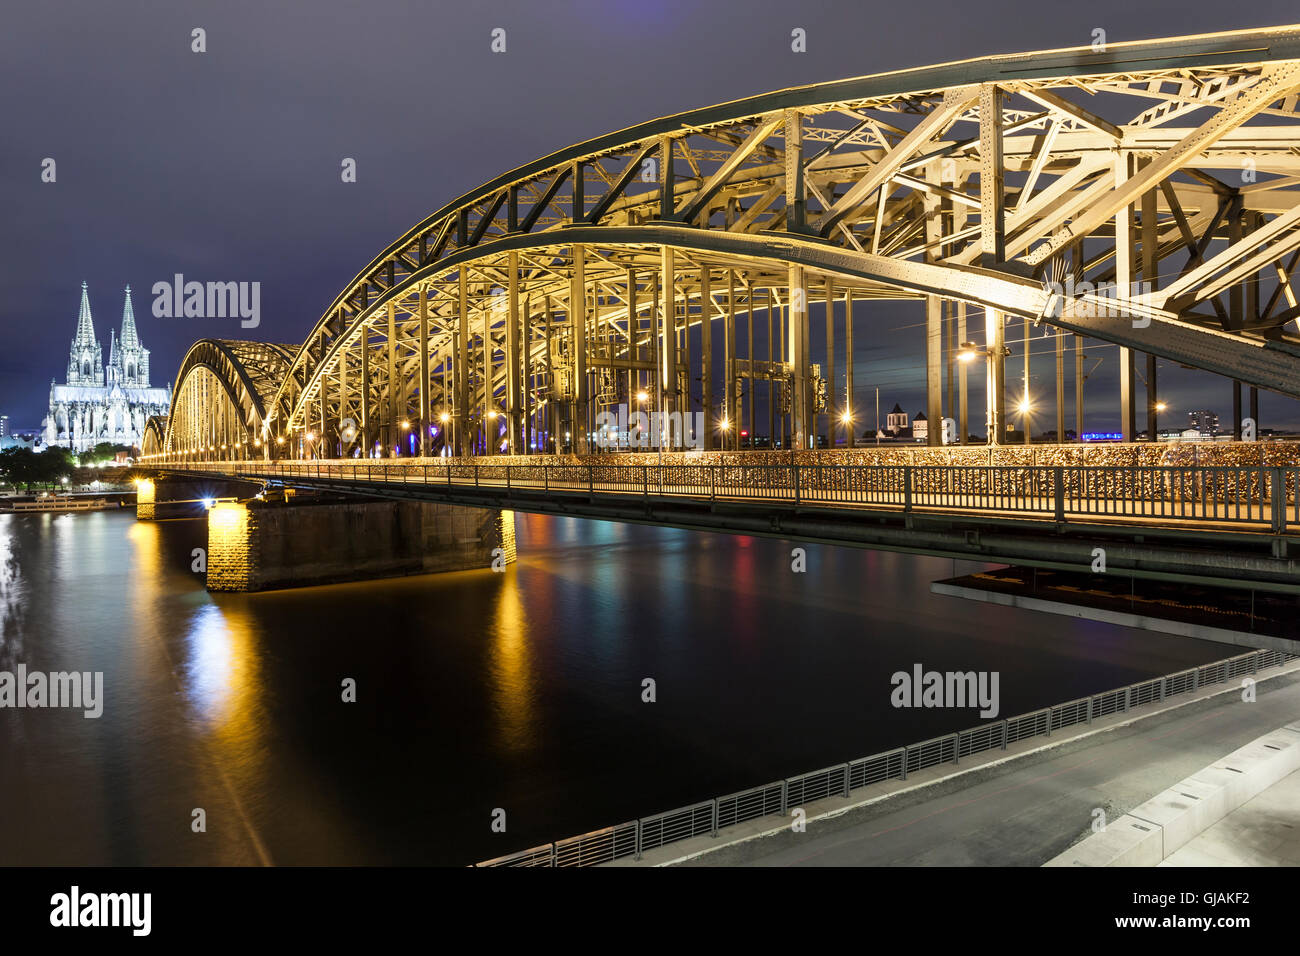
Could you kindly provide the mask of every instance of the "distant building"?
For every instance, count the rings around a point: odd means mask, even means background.
[[[77,329],[71,344],[65,385],[51,384],[48,416],[44,424],[44,436],[48,444],[66,447],[78,452],[87,450],[102,442],[138,447],[141,442],[146,422],[150,416],[167,414],[170,406],[170,387],[156,388],[150,385],[149,351],[141,343],[135,326],[129,285],[126,290],[120,338],[111,331],[108,365],[103,365],[101,344],[95,337],[86,283],[83,282]]]
[[[874,437],[880,440],[925,440],[928,436],[928,422],[924,412],[919,412],[909,421],[909,416],[902,410],[900,405],[895,404],[893,410],[888,413],[885,426],[878,431]],[[872,437],[870,432],[864,434],[864,440]]]
[[[1217,414],[1209,410],[1198,410],[1189,412],[1190,429],[1195,429],[1202,437],[1212,437],[1218,433],[1219,427],[1219,419]]]
[[[9,433],[9,429],[8,422],[9,420],[7,415],[0,415],[0,439],[7,437]]]
[[[887,422],[884,430],[896,436],[897,435],[908,428],[909,423],[907,414],[901,409],[900,405],[896,403],[892,411],[887,416]]]

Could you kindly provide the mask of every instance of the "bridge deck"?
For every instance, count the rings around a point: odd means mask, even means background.
[[[1300,568],[1287,550],[1300,545],[1288,532],[1300,528],[1300,467],[1005,466],[701,464],[659,466],[625,462],[609,455],[610,463],[514,464],[499,460],[386,461],[356,460],[196,462],[168,470],[239,477],[306,488],[393,497],[427,497],[486,507],[658,524],[697,530],[769,535],[832,543],[1075,570],[1091,568],[1100,546],[1109,572],[1166,580],[1189,580],[1300,593]]]

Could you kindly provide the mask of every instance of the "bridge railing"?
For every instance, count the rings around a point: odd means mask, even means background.
[[[1049,736],[1069,727],[1090,724],[1101,718],[1130,712],[1134,708],[1197,692],[1203,688],[1286,664],[1300,655],[1274,650],[1256,650],[1206,665],[1155,678],[923,741],[621,824],[488,860],[476,866],[588,866],[630,857],[640,859],[645,851],[700,836],[717,837],[721,828],[766,817],[788,817],[792,809],[829,797],[850,798],[854,792],[893,780],[904,781],[911,774],[942,765],[960,766],[962,759],[993,750],[1003,750],[1018,741]]]
[[[611,457],[610,463],[514,463],[496,460],[387,460],[204,462],[186,466],[199,470],[264,477],[298,477],[388,484],[465,486],[610,495],[664,496],[788,502],[798,505],[821,505],[1008,515],[1058,521],[1103,518],[1184,521],[1264,527],[1277,534],[1300,523],[1300,467],[1230,466],[1058,465],[1052,466],[707,462],[657,465]]]

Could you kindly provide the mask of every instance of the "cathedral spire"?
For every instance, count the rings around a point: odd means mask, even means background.
[[[134,350],[139,348],[140,344],[134,318],[130,287],[128,283],[125,290],[125,297],[120,340],[124,350]]]
[[[90,306],[88,298],[87,283],[83,280],[81,288],[81,298],[77,332],[73,345],[74,349],[80,346],[93,348],[96,344]]]

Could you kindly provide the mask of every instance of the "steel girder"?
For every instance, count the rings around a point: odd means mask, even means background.
[[[793,268],[801,268],[827,297],[850,293],[861,298],[939,297],[1035,320],[1299,397],[1294,274],[1300,242],[1300,28],[1286,27],[977,59],[780,91],[660,119],[572,146],[503,175],[436,211],[379,254],[344,288],[295,354],[260,422],[270,431],[351,419],[392,429],[411,412],[425,426],[436,407],[527,415],[543,393],[521,394],[548,364],[558,334],[579,377],[676,358],[677,339],[658,330],[788,303]],[[1113,296],[1053,295],[1047,284],[1065,281],[1119,284]],[[691,387],[690,355],[682,380],[661,372],[658,384],[669,392]],[[652,318],[645,297],[662,294],[671,307]],[[749,358],[740,376],[779,375]]]

